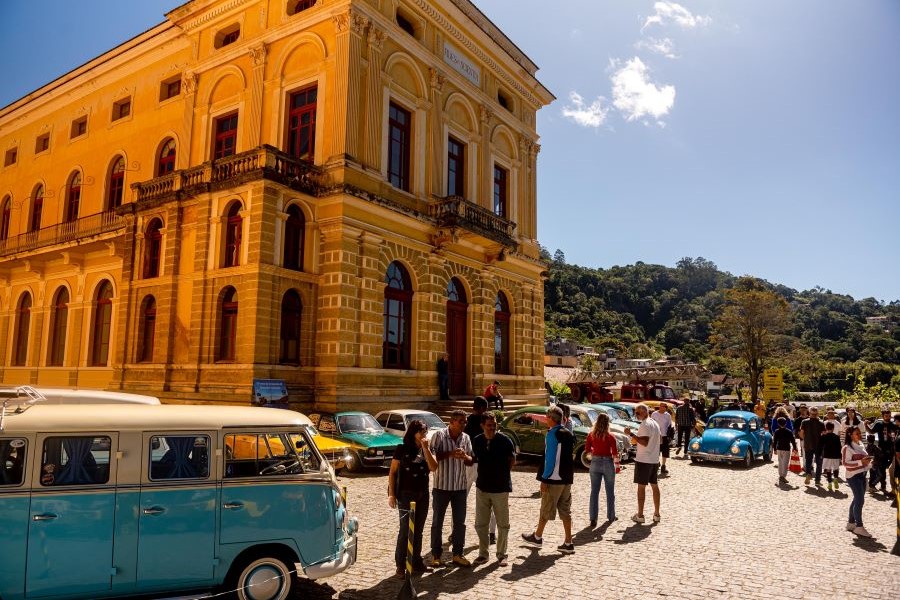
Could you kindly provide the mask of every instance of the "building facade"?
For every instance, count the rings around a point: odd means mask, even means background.
[[[543,270],[536,240],[536,112],[554,99],[535,77],[537,67],[468,0],[192,0],[168,13],[163,23],[0,110],[0,382],[7,384],[108,388],[154,394],[173,402],[249,402],[254,379],[283,379],[296,406],[373,408],[387,403],[422,404],[436,399],[436,363],[442,352],[450,355],[451,394],[472,395],[497,378],[510,396],[540,398],[543,388]]]

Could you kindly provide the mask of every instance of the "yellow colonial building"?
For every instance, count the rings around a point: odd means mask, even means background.
[[[155,394],[168,401],[249,403],[255,378],[285,380],[293,404],[321,408],[424,404],[437,399],[437,359],[448,352],[451,393],[471,396],[497,378],[508,396],[539,398],[543,393],[543,269],[536,240],[536,111],[554,99],[535,77],[537,67],[468,0],[192,0],[168,13],[161,24],[0,110],[0,380],[4,384],[105,388]]]

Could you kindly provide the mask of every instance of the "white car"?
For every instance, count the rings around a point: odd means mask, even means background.
[[[375,417],[378,422],[386,431],[402,438],[405,434],[409,423],[414,420],[420,420],[424,422],[428,428],[426,438],[430,440],[436,430],[446,428],[446,423],[443,422],[439,416],[434,413],[428,411],[412,409],[395,409],[393,410],[381,411]]]

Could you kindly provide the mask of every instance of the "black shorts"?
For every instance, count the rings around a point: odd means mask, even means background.
[[[657,463],[649,464],[651,463],[634,462],[634,483],[641,485],[653,484],[655,486],[658,482],[658,478],[659,464]]]
[[[669,458],[670,448],[670,437],[660,437],[660,451],[662,457]]]

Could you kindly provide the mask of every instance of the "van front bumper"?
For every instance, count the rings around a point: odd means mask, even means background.
[[[357,534],[354,530],[352,534],[346,534],[342,549],[339,555],[333,560],[309,566],[305,568],[299,563],[295,565],[295,569],[299,572],[303,572],[306,577],[313,580],[320,579],[336,575],[346,570],[356,562],[357,554]]]

